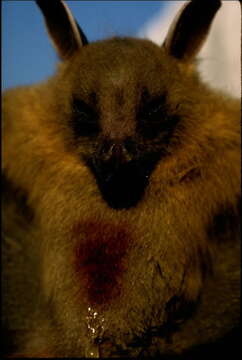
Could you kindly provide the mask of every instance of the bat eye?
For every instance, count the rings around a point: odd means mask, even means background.
[[[98,116],[96,112],[88,105],[83,101],[78,99],[74,99],[73,101],[72,108],[73,109],[72,113],[71,124],[75,137],[79,137],[81,136],[85,137],[92,136],[96,136],[99,132],[100,130],[98,120]]]

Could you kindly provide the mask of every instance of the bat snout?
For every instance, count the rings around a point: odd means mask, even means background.
[[[123,141],[113,140],[104,140],[98,148],[96,153],[96,157],[105,163],[109,163],[124,164],[129,162],[133,160],[137,155],[137,147],[136,143],[132,140],[128,138]]]
[[[158,158],[150,158],[147,154],[143,155],[138,154],[136,145],[130,141],[128,141],[121,143],[115,142],[105,142],[100,146],[98,150],[88,162],[88,165],[95,177],[99,189],[102,195],[103,199],[107,202],[110,207],[117,209],[127,209],[137,204],[144,194],[145,189],[148,184],[150,175],[153,170]]]

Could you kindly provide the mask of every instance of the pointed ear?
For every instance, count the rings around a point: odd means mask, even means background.
[[[191,0],[184,5],[179,12],[171,25],[166,38],[163,44],[163,46],[169,54],[180,60],[191,61],[196,56],[206,39],[212,22],[215,15],[221,4],[221,0]]]
[[[60,0],[35,0],[41,10],[44,16],[49,35],[55,47],[60,58],[64,60],[68,59],[71,55],[81,47],[87,44],[88,42],[84,34],[80,28],[72,15],[70,10],[64,1]]]

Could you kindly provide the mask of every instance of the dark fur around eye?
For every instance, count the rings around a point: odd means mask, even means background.
[[[81,136],[85,137],[92,136],[96,136],[99,132],[100,128],[99,127],[98,119],[98,115],[95,110],[83,101],[79,99],[74,98],[72,103],[72,107],[71,126],[73,130],[75,137],[79,137]]]
[[[165,140],[170,136],[179,120],[179,115],[169,115],[165,100],[165,96],[160,96],[149,101],[144,105],[142,107],[138,114],[138,132],[146,139],[153,139],[158,137],[162,134]]]

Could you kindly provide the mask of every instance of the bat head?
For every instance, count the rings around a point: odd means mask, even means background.
[[[44,15],[49,33],[59,55],[64,61],[56,78],[56,95],[58,118],[66,128],[66,141],[90,169],[95,178],[103,198],[110,207],[117,209],[127,209],[135,205],[141,200],[153,171],[160,159],[169,155],[180,143],[182,139],[189,136],[189,126],[192,130],[191,118],[192,104],[188,110],[180,105],[193,102],[191,94],[198,81],[197,76],[191,71],[193,60],[205,39],[214,16],[220,5],[220,1],[193,1],[184,7],[173,23],[162,48],[147,40],[128,38],[115,38],[90,44],[63,1],[53,0],[48,6],[44,0],[37,1]]]

